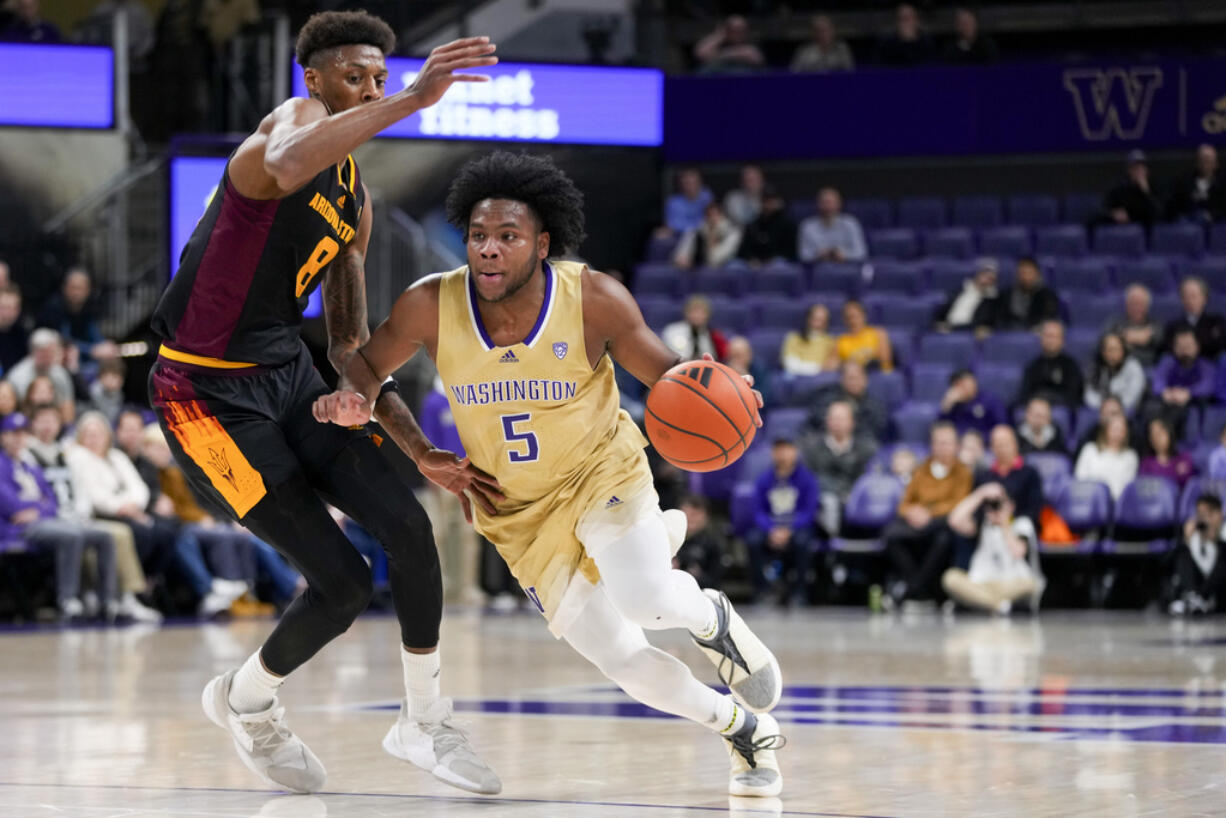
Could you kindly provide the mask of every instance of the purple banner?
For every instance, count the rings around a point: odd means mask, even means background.
[[[8,78],[0,107],[0,126],[52,127],[102,129],[112,128],[114,121],[114,81],[113,54],[109,48],[99,47],[0,43],[0,75]]]

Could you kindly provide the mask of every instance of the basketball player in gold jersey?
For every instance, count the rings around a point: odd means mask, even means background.
[[[420,280],[401,295],[388,318],[348,362],[338,390],[315,401],[315,418],[347,426],[368,420],[384,379],[423,346],[438,366],[465,449],[474,466],[496,478],[504,499],[475,481],[461,497],[478,530],[493,542],[556,636],[564,639],[633,697],[657,709],[691,719],[726,738],[732,765],[730,792],[734,795],[775,796],[783,786],[774,751],[784,744],[777,722],[767,713],[779,700],[783,684],[776,658],[748,628],[721,592],[700,590],[691,574],[671,568],[671,557],[684,535],[684,522],[660,510],[644,450],[646,440],[619,405],[612,358],[650,387],[679,359],[647,326],[630,294],[616,281],[579,263],[554,259],[577,248],[583,237],[583,195],[549,159],[499,151],[466,165],[453,184],[447,200],[448,218],[466,234],[467,266]],[[696,680],[684,663],[649,644],[643,630],[687,628],[733,693],[726,697]],[[384,417],[379,418],[398,445],[416,460],[432,447],[408,413]]]

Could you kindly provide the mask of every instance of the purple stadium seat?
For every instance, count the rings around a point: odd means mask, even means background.
[[[765,440],[769,442],[781,437],[796,438],[808,415],[807,408],[790,407],[767,410],[763,418],[764,424],[760,433],[765,435]]]
[[[1126,552],[1152,553],[1169,550],[1178,524],[1176,515],[1178,503],[1178,490],[1174,483],[1165,478],[1143,476],[1126,486],[1117,503],[1115,517],[1115,534],[1129,538],[1123,541],[1114,536],[1111,542],[1104,544],[1104,550],[1117,553]]]
[[[1220,439],[1222,430],[1226,423],[1226,406],[1218,404],[1210,404],[1203,407],[1201,420],[1199,428],[1199,439],[1210,442],[1216,445]],[[1226,367],[1226,359],[1218,367],[1219,383],[1222,383],[1223,372]]]
[[[894,519],[903,493],[903,487],[900,481],[892,476],[880,474],[865,474],[856,481],[844,506],[844,522],[847,529],[878,534]],[[831,548],[836,551],[876,551],[882,549],[882,544],[874,538],[867,540],[850,540],[842,538],[833,538]]]
[[[1096,328],[1071,327],[1066,329],[1065,351],[1079,363],[1084,371],[1088,362],[1095,353],[1100,335],[1100,331]]]
[[[717,503],[724,503],[729,502],[738,480],[742,475],[741,463],[737,461],[723,468],[703,473],[692,472],[687,475],[689,492],[703,496]]]
[[[1122,313],[1122,298],[1116,294],[1094,295],[1090,293],[1062,290],[1060,293],[1065,302],[1075,306],[1070,311],[1071,326],[1090,329],[1101,330]]]
[[[750,305],[744,300],[721,300],[712,302],[711,321],[713,326],[718,327],[727,334],[735,333],[740,334],[749,330],[754,324]]]
[[[1036,227],[1057,224],[1059,220],[1059,207],[1057,199],[1053,196],[1040,194],[1036,195],[1018,195],[1009,197],[1007,204],[1008,223],[1012,225],[1020,225]]]
[[[872,295],[866,299],[875,313],[874,322],[880,324],[895,327],[906,327],[916,331],[923,331],[928,329],[932,323],[934,308],[930,300],[920,297],[889,292]]]
[[[1003,404],[1008,404],[1019,392],[1023,376],[1023,369],[1020,364],[1010,363],[982,363],[975,369],[980,391],[998,398]]]
[[[751,530],[756,506],[756,490],[752,481],[742,480],[734,484],[729,501],[729,518],[734,532],[739,536],[743,536]]]
[[[691,292],[702,293],[712,297],[720,295],[737,298],[744,293],[750,280],[758,275],[760,272],[734,268],[711,268],[703,267],[689,273]]]
[[[1152,253],[1173,256],[1197,257],[1204,253],[1205,247],[1205,232],[1203,227],[1197,224],[1181,223],[1177,224],[1158,224],[1153,229],[1150,249]]]
[[[1151,316],[1160,323],[1165,323],[1185,314],[1177,292],[1167,292],[1154,295],[1151,305]]]
[[[994,256],[1007,256],[1015,257],[1031,255],[1033,249],[1033,244],[1029,227],[1017,225],[1009,225],[985,229],[980,232],[979,239],[979,252],[985,255]]]
[[[938,414],[938,406],[934,403],[918,403],[913,401],[907,403],[892,413],[892,418],[899,440],[903,442],[920,443],[926,443],[930,438],[930,429]]]
[[[1171,292],[1174,288],[1174,283],[1170,261],[1164,259],[1151,257],[1121,261],[1117,271],[1117,280],[1122,289],[1133,283],[1140,283],[1145,285],[1155,294]]]
[[[929,333],[920,337],[919,360],[925,363],[946,363],[956,368],[964,368],[972,366],[977,356],[977,346],[974,336],[969,333]]]
[[[1210,252],[1219,255],[1226,255],[1226,223],[1219,223],[1210,226],[1208,230],[1208,247]]]
[[[904,369],[911,364],[914,356],[914,346],[916,333],[911,328],[892,326],[885,326],[891,344],[895,369]]]
[[[894,210],[892,202],[888,199],[878,198],[852,198],[846,200],[844,204],[844,212],[853,215],[858,219],[865,230],[894,227]]]
[[[638,296],[665,296],[669,297],[681,295],[683,291],[684,272],[669,263],[650,262],[637,265],[635,272],[634,285],[634,293]]]
[[[985,363],[1007,363],[1022,367],[1039,354],[1038,338],[1034,333],[1022,331],[995,333],[982,344],[982,358]]]
[[[1094,293],[1104,293],[1111,285],[1110,267],[1104,259],[1093,257],[1085,258],[1059,258],[1054,261],[1049,283],[1058,289]]]
[[[929,263],[930,288],[934,293],[939,293],[943,302],[961,290],[966,280],[974,275],[976,266],[973,260],[941,259],[936,259]]]
[[[1071,447],[1075,445],[1075,441],[1086,435],[1096,428],[1098,423],[1098,410],[1088,406],[1078,407],[1074,420],[1073,436],[1074,440],[1065,439],[1067,444]]]
[[[748,480],[755,479],[772,466],[770,441],[756,436],[754,441],[738,462],[740,466],[741,479]]]
[[[804,220],[816,214],[816,202],[814,197],[806,197],[806,198],[789,201],[787,207],[788,213],[794,222],[798,224]]]
[[[1040,551],[1059,553],[1092,553],[1097,550],[1097,541],[1110,525],[1112,518],[1113,504],[1110,492],[1106,485],[1098,482],[1072,479],[1068,481],[1057,497],[1053,507],[1074,533],[1084,538],[1074,549],[1066,545],[1050,546],[1040,543]]]
[[[1217,293],[1226,292],[1226,256],[1210,256],[1196,260],[1189,260],[1180,264],[1180,277],[1187,276],[1196,276],[1204,279],[1212,290]]]
[[[780,385],[784,385],[782,390],[783,394],[778,396],[777,401],[790,407],[811,407],[818,392],[824,388],[838,383],[840,375],[836,372],[824,372],[816,375],[792,375],[786,376],[779,381]]]
[[[1084,224],[1099,214],[1102,209],[1102,193],[1075,193],[1065,195],[1063,206],[1063,222]]]
[[[901,259],[911,259],[918,255],[919,246],[915,231],[909,227],[870,230],[866,233],[871,256]]]
[[[1146,254],[1144,228],[1137,224],[1115,224],[1096,227],[1093,236],[1093,249],[1096,254],[1108,255],[1129,258],[1138,258]]]
[[[805,299],[792,299],[775,296],[767,296],[754,299],[752,303],[754,319],[759,327],[800,331],[806,314],[812,302]]]
[[[1069,458],[1064,455],[1056,453],[1033,453],[1026,456],[1026,463],[1035,469],[1040,475],[1043,485],[1043,494],[1047,503],[1054,505],[1059,496],[1060,492],[1072,477],[1072,465]]]
[[[953,364],[946,362],[933,362],[922,360],[911,367],[911,388],[910,392],[912,400],[924,403],[936,404],[940,402],[949,385],[948,381],[955,368]]]
[[[813,267],[809,280],[809,289],[825,292],[838,292],[849,296],[858,292],[863,285],[863,274],[864,262],[820,262]]]
[[[967,259],[975,253],[975,244],[971,229],[967,227],[956,226],[936,229],[924,232],[923,237],[923,246],[925,255],[932,257],[960,259]]]
[[[899,371],[887,372],[878,372],[869,374],[868,393],[880,400],[891,410],[901,405],[907,398],[907,387],[905,377]]]
[[[768,266],[756,271],[750,271],[746,274],[749,280],[750,289],[757,294],[769,294],[793,297],[799,296],[805,285],[805,277],[799,266],[789,265],[787,266]]]
[[[953,202],[953,224],[980,229],[994,227],[1002,223],[1004,219],[1002,202],[998,196],[990,195],[957,196]]]
[[[1087,254],[1088,246],[1085,228],[1079,224],[1064,224],[1036,228],[1036,235],[1035,249],[1037,254],[1066,257],[1079,257]]]
[[[924,289],[927,285],[927,278],[924,267],[916,263],[887,260],[880,260],[872,263],[871,292],[890,291],[910,294]]]
[[[670,261],[679,240],[679,236],[671,235],[669,236],[653,236],[649,241],[645,260],[649,262],[663,262]]]
[[[899,200],[897,208],[897,224],[901,227],[919,228],[930,229],[944,227],[947,223],[946,203],[941,197],[924,196],[906,197]]]
[[[647,326],[658,331],[668,324],[681,319],[682,315],[682,305],[680,301],[657,296],[638,297],[637,300]]]
[[[755,358],[761,361],[768,370],[775,370],[779,368],[780,353],[783,340],[788,330],[782,329],[760,327],[749,332],[747,337],[754,351]]]

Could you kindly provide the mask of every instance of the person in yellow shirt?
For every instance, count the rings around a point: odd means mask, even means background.
[[[810,306],[805,315],[802,330],[789,332],[784,340],[781,352],[781,362],[785,372],[794,375],[813,375],[838,368],[838,357],[835,351],[835,341],[829,332],[829,309],[823,304],[818,303]]]
[[[374,410],[392,440],[416,460],[433,449],[410,414],[380,397],[395,389],[383,380],[423,347],[437,365],[467,459],[485,477],[463,477],[443,487],[458,493],[480,532],[494,544],[556,636],[562,638],[638,701],[706,726],[724,739],[731,761],[730,794],[774,797],[783,787],[774,751],[784,743],[777,722],[767,713],[779,702],[783,681],[776,658],[738,616],[722,592],[700,589],[692,574],[672,567],[672,556],[684,539],[684,514],[660,510],[644,448],[647,442],[619,403],[613,360],[650,388],[680,357],[649,329],[628,290],[610,277],[559,257],[576,249],[583,237],[583,196],[571,180],[546,157],[496,152],[468,163],[458,174],[447,199],[448,219],[466,234],[467,266],[419,280],[399,297],[390,314],[345,366],[338,390],[315,401],[315,419],[345,425],[366,422]],[[681,660],[650,645],[643,631],[684,628],[713,663],[732,695],[723,695],[699,682]]]
[[[863,304],[855,300],[848,300],[844,305],[842,311],[846,332],[839,336],[836,343],[836,351],[839,361],[854,361],[868,368],[888,372],[893,370],[892,352],[889,335],[881,328],[868,325],[867,313]]]

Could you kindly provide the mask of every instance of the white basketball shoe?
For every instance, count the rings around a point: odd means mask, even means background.
[[[716,667],[718,677],[730,690],[735,699],[755,713],[766,713],[777,705],[782,693],[782,677],[779,665],[774,655],[750,629],[735,611],[724,593],[711,589],[704,589],[704,593],[714,602],[718,618],[716,635],[707,641],[693,635],[694,640]]]
[[[729,794],[733,796],[766,797],[778,796],[782,790],[782,778],[774,752],[785,746],[786,742],[775,719],[768,714],[759,714],[746,720],[746,726],[732,736],[724,736],[731,761]]]
[[[319,760],[304,743],[289,730],[284,719],[284,709],[275,697],[270,708],[257,713],[238,714],[229,706],[228,697],[236,670],[232,670],[209,681],[202,694],[202,705],[205,713],[212,722],[230,733],[239,756],[247,767],[271,785],[301,793],[315,792],[322,788],[326,779],[326,771]]]
[[[445,783],[467,791],[483,794],[498,794],[502,787],[500,779],[473,749],[466,734],[452,723],[452,700],[442,697],[420,718],[412,718],[407,711],[407,702],[402,700],[398,719],[389,730],[382,742],[384,749],[393,756],[426,770]]]

